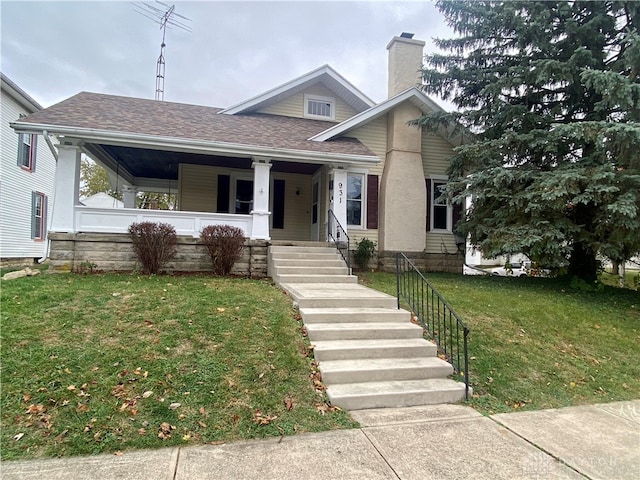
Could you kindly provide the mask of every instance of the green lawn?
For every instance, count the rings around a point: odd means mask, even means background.
[[[470,328],[470,372],[474,395],[470,403],[484,413],[511,411],[515,409],[536,409],[640,398],[640,292],[606,286],[594,292],[575,291],[560,279],[484,277],[468,277],[450,274],[428,274],[427,278],[461,316]],[[362,283],[395,295],[395,275],[379,273],[365,273],[360,275]]]
[[[322,390],[316,391],[313,363],[290,299],[267,281],[224,279],[205,276],[72,275],[45,274],[1,283],[1,458],[8,459],[90,454],[128,449],[225,441],[356,426],[345,412],[328,410]]]

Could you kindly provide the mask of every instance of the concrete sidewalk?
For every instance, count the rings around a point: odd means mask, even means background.
[[[375,480],[380,479],[575,479],[596,479],[637,480],[640,476],[640,400],[626,402],[528,412],[520,412],[484,417],[468,406],[446,405],[355,411],[351,415],[362,424],[360,429],[345,430],[218,445],[128,452],[118,457],[111,455],[0,463],[1,479],[137,479],[189,480],[212,479],[276,479],[280,480],[333,479]]]

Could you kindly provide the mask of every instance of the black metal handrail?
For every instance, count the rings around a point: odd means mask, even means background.
[[[429,336],[437,345],[439,355],[451,364],[454,369],[454,374],[463,376],[465,385],[465,396],[468,400],[469,392],[468,342],[469,329],[452,308],[427,280],[424,276],[403,253],[398,253],[396,260],[397,290],[398,308],[401,308],[401,300],[405,301]]]
[[[330,209],[328,212],[328,239],[333,242],[345,261],[350,274],[351,271],[350,260],[350,241],[346,230],[342,226],[338,220],[334,212]]]

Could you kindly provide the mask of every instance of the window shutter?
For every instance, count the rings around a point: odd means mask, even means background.
[[[378,229],[378,175],[367,175],[367,229]]]
[[[272,228],[277,229],[284,229],[285,198],[285,180],[278,179],[274,179],[273,196],[273,207]]]
[[[426,181],[426,231],[430,231],[431,230],[430,225],[431,193],[431,186],[432,188],[431,180],[427,178]]]
[[[229,213],[229,207],[230,185],[230,175],[218,175],[217,207],[217,213]]]
[[[30,154],[31,166],[31,171],[35,173],[36,167],[36,162],[37,144],[38,136],[34,134],[34,135],[31,136],[31,150]]]
[[[460,220],[462,220],[463,213],[463,209],[462,204],[457,203],[453,205],[452,220],[452,231],[455,233],[457,230],[457,225]]]
[[[36,224],[37,220],[36,215],[36,205],[37,193],[34,191],[32,191],[31,206],[31,237],[32,239],[36,237]]]
[[[23,135],[22,133],[18,135],[18,145],[17,162],[17,166],[22,167],[22,165],[23,151],[25,147],[24,144],[24,133]]]
[[[46,238],[47,234],[48,218],[47,219],[48,211],[48,196],[44,195],[43,198],[43,204],[42,209],[43,207],[42,216],[42,239]]]

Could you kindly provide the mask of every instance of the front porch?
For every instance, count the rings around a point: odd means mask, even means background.
[[[73,233],[126,234],[131,223],[148,222],[159,222],[172,225],[178,235],[197,238],[204,227],[211,225],[230,225],[240,228],[248,240],[327,241],[327,211],[331,208],[342,222],[346,225],[347,213],[346,186],[348,162],[342,165],[328,164],[317,159],[313,162],[292,159],[288,161],[256,156],[246,158],[102,145],[89,144],[78,141],[68,141],[58,147],[57,177],[54,208],[52,212],[51,233]],[[82,153],[87,154],[107,170],[113,190],[122,192],[124,208],[97,208],[80,205],[78,196],[80,181],[79,171],[80,159]],[[137,192],[173,193],[177,200],[175,210],[136,209]]]

